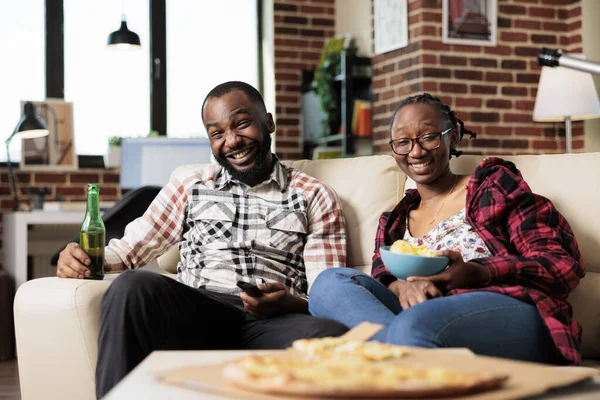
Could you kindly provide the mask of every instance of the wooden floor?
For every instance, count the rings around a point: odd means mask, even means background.
[[[19,383],[18,374],[17,360],[12,360],[8,361],[0,361],[0,400],[21,400]]]

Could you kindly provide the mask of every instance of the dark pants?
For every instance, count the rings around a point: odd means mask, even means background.
[[[104,395],[149,354],[154,350],[212,350],[235,349],[280,349],[288,347],[295,339],[342,335],[348,328],[339,322],[301,314],[290,314],[268,319],[257,319],[244,311],[241,299],[237,296],[217,293],[201,289],[194,289],[165,276],[146,271],[124,271],[111,285],[101,301],[101,321],[98,345],[98,359],[96,371],[96,393],[99,399]]]

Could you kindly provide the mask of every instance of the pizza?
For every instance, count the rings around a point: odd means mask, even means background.
[[[463,372],[437,367],[419,367],[403,365],[387,362],[372,362],[359,358],[341,360],[334,358],[285,357],[270,355],[250,355],[229,363],[223,369],[224,376],[236,386],[249,391],[272,394],[299,396],[370,398],[440,397],[459,395],[495,388],[502,384],[506,377]]]
[[[350,340],[343,337],[323,337],[325,338],[307,339],[301,339],[293,342],[292,347],[311,358],[327,359],[334,358],[357,358],[369,361],[378,361],[401,358],[409,353],[408,347],[394,345],[373,341],[367,342],[355,340]]]

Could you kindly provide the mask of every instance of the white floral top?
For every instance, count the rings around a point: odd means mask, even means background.
[[[491,256],[491,253],[482,239],[466,220],[466,211],[465,208],[441,222],[428,233],[422,237],[418,238],[414,238],[410,233],[408,227],[408,215],[407,218],[407,228],[404,235],[404,240],[414,245],[420,246],[424,244],[431,250],[435,251],[450,250],[459,251],[462,255],[464,261],[479,258]]]

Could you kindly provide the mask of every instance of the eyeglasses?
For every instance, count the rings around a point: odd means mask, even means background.
[[[412,150],[416,141],[423,150],[434,150],[440,147],[441,143],[441,136],[453,131],[453,128],[449,128],[439,133],[428,133],[413,139],[411,138],[404,138],[388,141],[394,153],[398,155],[408,155]]]

